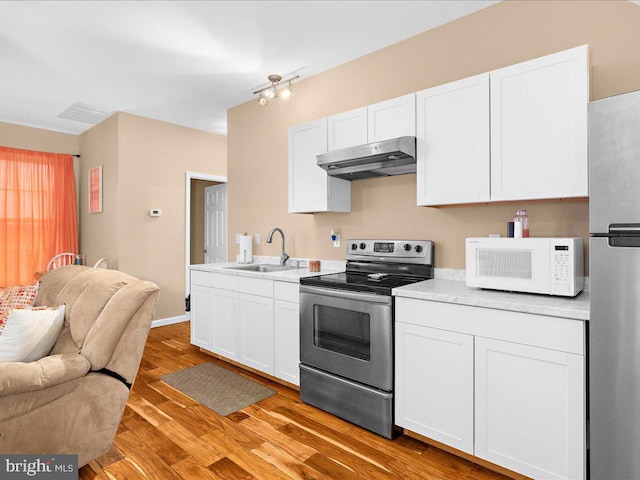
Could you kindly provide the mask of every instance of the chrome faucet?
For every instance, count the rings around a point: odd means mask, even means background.
[[[280,262],[280,265],[284,266],[289,258],[289,257],[285,252],[285,237],[283,232],[280,228],[276,227],[274,227],[270,232],[266,240],[267,243],[272,243],[273,237],[273,235],[276,231],[279,232],[282,237],[282,250]]]

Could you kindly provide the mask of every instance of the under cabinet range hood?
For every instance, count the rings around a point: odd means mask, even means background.
[[[354,180],[412,173],[416,173],[416,138],[411,136],[405,136],[389,140],[336,150],[316,155],[318,166],[326,170],[328,175],[347,180]]]

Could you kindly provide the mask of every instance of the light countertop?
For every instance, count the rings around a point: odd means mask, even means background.
[[[542,315],[580,320],[589,320],[590,305],[588,292],[583,291],[575,297],[563,297],[544,295],[508,292],[467,287],[464,281],[441,279],[436,278],[393,289],[393,296],[443,302]]]
[[[301,278],[326,274],[344,272],[346,263],[342,261],[321,260],[321,272],[310,272],[308,266],[308,260],[302,259],[304,267],[287,270],[268,272],[261,272],[237,270],[226,268],[224,267],[242,266],[247,264],[240,264],[236,262],[222,263],[189,265],[189,269],[194,270],[212,272],[225,274],[281,281],[293,283],[299,283]],[[260,257],[254,256],[252,264],[279,264],[279,257]],[[288,263],[295,263],[296,259],[290,259]]]
[[[393,296],[488,308],[535,314],[580,320],[589,320],[590,304],[588,291],[582,291],[577,297],[564,297],[499,291],[467,287],[458,271],[436,270],[436,278],[393,289]],[[309,272],[307,259],[302,260],[304,267],[288,270],[269,272],[261,272],[237,270],[225,268],[242,265],[235,262],[223,263],[190,265],[189,269],[194,270],[281,281],[299,284],[301,278],[345,271],[343,261],[321,260],[321,272]],[[279,264],[279,257],[254,257],[253,264]]]

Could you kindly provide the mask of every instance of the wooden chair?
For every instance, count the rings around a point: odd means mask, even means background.
[[[77,255],[73,253],[65,252],[67,253],[61,253],[54,256],[49,262],[47,267],[47,271],[66,265],[70,265],[75,263],[75,258],[76,260]]]
[[[95,263],[94,268],[102,268],[107,269],[108,267],[108,260],[105,258],[101,258]]]

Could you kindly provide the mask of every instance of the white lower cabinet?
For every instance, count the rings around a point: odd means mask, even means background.
[[[555,479],[584,479],[583,459],[585,411],[583,407],[584,397],[584,358],[580,355],[479,337],[475,344],[476,351],[475,416],[476,420],[475,455],[489,461],[534,478]]]
[[[212,323],[211,328],[212,330],[211,341],[209,349],[215,353],[222,355],[233,360],[239,360],[239,334],[237,326],[238,313],[239,309],[238,304],[239,293],[234,291],[219,289],[215,287],[212,291]]]
[[[292,384],[299,385],[300,341],[299,336],[300,327],[299,314],[299,284],[274,281],[274,312],[275,334],[275,376]]]
[[[210,320],[213,309],[213,288],[191,283],[191,343],[202,348],[209,348],[211,341],[211,332],[212,324]]]
[[[275,300],[274,308],[275,326],[275,376],[295,385],[299,385],[300,340],[299,339],[299,303],[290,302],[281,300]]]
[[[473,455],[473,389],[474,361],[473,336],[409,324],[396,322],[396,392],[395,415],[397,424]]]
[[[299,284],[295,283],[193,270],[191,274],[191,343],[219,355],[299,386]]]
[[[240,351],[239,362],[263,372],[274,375],[274,302],[273,298],[244,294],[240,293],[239,298],[239,316],[234,319],[240,323]]]
[[[585,368],[584,325],[583,321],[399,297],[396,301],[396,425],[532,478],[549,479],[584,479],[586,451]]]

